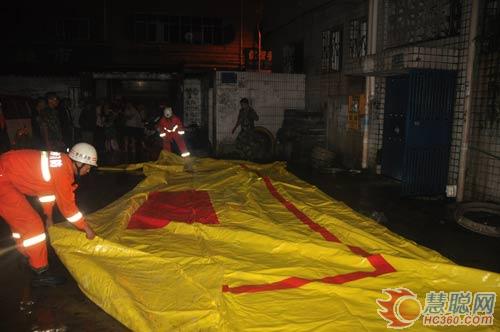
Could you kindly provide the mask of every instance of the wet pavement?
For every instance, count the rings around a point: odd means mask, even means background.
[[[301,178],[313,184],[337,200],[343,201],[354,209],[372,217],[394,232],[427,247],[434,249],[459,264],[493,271],[500,272],[500,240],[476,234],[462,228],[451,219],[450,208],[451,202],[444,200],[421,200],[401,198],[399,194],[400,187],[398,182],[377,175],[353,172],[342,172],[334,174],[319,174],[303,168],[292,168],[291,171]],[[0,292],[0,331],[127,331],[126,328],[85,297],[69,274],[52,251],[50,255],[51,270],[68,276],[68,282],[61,287],[32,289],[29,285],[30,273],[20,256],[13,248],[9,230],[5,223],[0,222],[0,283],[3,287]],[[90,212],[100,209],[126,193],[141,180],[141,176],[123,173],[92,172],[88,177],[83,178],[77,193],[78,204],[83,211]]]
[[[395,233],[426,247],[433,249],[458,264],[490,271],[500,272],[500,239],[477,234],[463,228],[454,221],[452,214],[455,205],[454,201],[443,199],[416,199],[400,197],[400,183],[396,181],[385,177],[367,173],[349,172],[349,171],[326,175],[313,172],[303,169],[292,168],[291,171],[304,180],[314,185],[335,199],[344,202],[353,209],[379,221],[383,225]]]
[[[98,307],[83,294],[52,250],[49,254],[49,261],[52,272],[67,276],[68,282],[62,286],[51,288],[30,288],[30,272],[23,260],[21,255],[14,249],[0,255],[0,283],[3,287],[0,291],[0,331],[36,331],[43,332],[80,331],[129,331],[125,327]],[[125,173],[113,173],[93,172],[88,177],[83,177],[76,192],[78,205],[82,211],[91,212],[104,207],[130,190],[141,180],[142,176],[132,175]],[[0,222],[0,250],[10,247],[14,244],[10,237],[10,232],[5,222]]]

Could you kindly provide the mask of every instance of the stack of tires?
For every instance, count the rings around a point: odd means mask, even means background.
[[[311,154],[311,165],[314,169],[319,170],[332,167],[333,165],[334,158],[335,156],[333,152],[321,147],[314,147]]]
[[[315,146],[326,146],[326,128],[323,113],[319,112],[310,112],[302,110],[285,110],[283,123],[278,133],[278,140],[283,149],[286,153],[285,159],[292,163],[309,165],[311,161],[311,152]]]

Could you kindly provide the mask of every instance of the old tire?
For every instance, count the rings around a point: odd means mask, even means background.
[[[492,237],[500,237],[500,224],[498,221],[500,218],[500,205],[492,203],[476,202],[470,202],[468,203],[463,203],[458,206],[454,212],[454,218],[457,223],[463,227],[471,231],[484,235]],[[497,224],[486,224],[486,223],[477,221],[465,216],[465,214],[473,212],[481,212],[496,216],[497,218]]]

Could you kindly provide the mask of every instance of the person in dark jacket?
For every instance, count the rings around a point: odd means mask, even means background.
[[[0,154],[9,150],[10,150],[10,142],[7,131],[7,126],[5,117],[3,113],[2,103],[0,101]]]
[[[43,143],[40,126],[41,126],[41,119],[40,114],[47,106],[45,99],[40,97],[36,100],[34,109],[32,111],[32,115],[31,122],[32,126],[33,142],[33,148],[39,149],[43,147]]]
[[[252,159],[256,145],[255,135],[254,130],[255,126],[254,122],[259,120],[259,117],[255,110],[249,106],[249,102],[247,98],[242,98],[240,101],[241,108],[239,112],[237,121],[232,131],[233,135],[239,125],[241,129],[236,139],[236,147],[240,154],[242,158],[248,160]]]
[[[72,146],[74,142],[73,141],[73,135],[74,137],[73,129],[72,108],[72,103],[70,98],[64,98],[59,106],[58,115],[61,126],[61,131],[63,138],[63,140],[66,146]]]
[[[97,119],[96,114],[96,105],[92,100],[88,99],[84,101],[84,104],[79,119],[79,123],[81,130],[82,137],[82,141],[90,144],[94,144],[94,133],[96,129],[96,123]]]
[[[58,115],[59,99],[55,93],[47,93],[46,96],[47,103],[47,107],[40,112],[40,125],[41,135],[45,146],[44,147],[45,149],[53,151],[65,151],[65,145],[63,141],[62,131],[61,126]]]

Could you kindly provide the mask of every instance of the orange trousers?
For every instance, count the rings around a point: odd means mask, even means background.
[[[184,139],[180,134],[175,133],[173,134],[167,134],[167,135],[163,140],[163,150],[164,150],[171,152],[172,150],[172,146],[171,148],[172,141],[176,141],[175,142],[181,153],[185,153],[187,152],[187,148]]]
[[[44,239],[45,235],[45,231],[41,217],[30,204],[24,195],[16,189],[6,176],[2,174],[1,165],[0,166],[0,215],[9,225],[16,241],[18,250],[24,255],[28,257],[30,266],[35,270],[39,271],[47,268],[48,264],[46,240]]]

